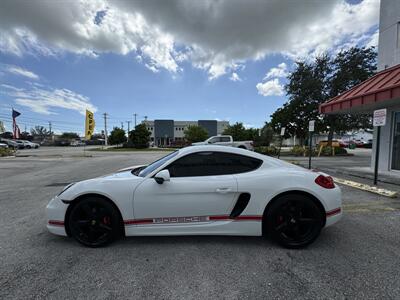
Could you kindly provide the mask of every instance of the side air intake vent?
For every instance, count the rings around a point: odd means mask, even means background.
[[[248,193],[241,193],[230,215],[231,220],[232,219],[238,217],[244,210],[247,206],[249,202],[251,195]]]

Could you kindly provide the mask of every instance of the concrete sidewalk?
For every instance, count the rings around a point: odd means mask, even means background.
[[[374,171],[371,167],[371,149],[356,149],[348,152],[354,155],[352,156],[319,157],[312,157],[312,168],[334,175],[342,175],[370,180],[372,185],[372,183],[374,176]],[[400,186],[400,172],[379,172],[378,177],[379,182],[393,185]],[[308,169],[308,157],[302,157],[286,156],[280,158],[286,161],[294,162]]]

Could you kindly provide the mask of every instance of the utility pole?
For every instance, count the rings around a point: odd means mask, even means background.
[[[108,144],[108,140],[107,127],[107,113],[105,113],[103,114],[104,118],[104,130],[105,142],[105,146],[109,145]]]
[[[132,114],[134,115],[134,122],[136,128],[137,122],[137,118],[136,120],[137,116],[137,113]]]
[[[51,137],[52,134],[52,122],[50,121],[48,122],[49,126],[49,133]]]
[[[121,129],[124,129],[123,122],[121,122]]]
[[[131,121],[126,121],[128,125],[127,140],[129,143],[129,139],[130,125]]]

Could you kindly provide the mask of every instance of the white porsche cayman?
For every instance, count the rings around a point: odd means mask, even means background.
[[[242,149],[220,146],[192,146],[171,153],[147,166],[140,166],[124,169],[114,174],[70,184],[47,205],[48,230],[56,235],[71,236],[84,245],[94,247],[102,246],[111,242],[121,235],[131,236],[160,235],[233,235],[254,236],[269,235],[285,247],[300,248],[312,243],[318,236],[322,228],[333,224],[341,218],[341,194],[340,189],[329,176],[318,172],[313,172],[273,158]]]

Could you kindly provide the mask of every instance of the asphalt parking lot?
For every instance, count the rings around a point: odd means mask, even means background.
[[[334,298],[343,299],[400,299],[400,200],[387,198],[342,186],[345,214],[341,222],[323,231],[319,239],[306,250],[287,250],[265,239],[254,237],[132,237],[121,240],[106,248],[95,249],[85,248],[71,239],[51,235],[46,229],[45,208],[48,201],[68,183],[110,173],[123,167],[150,162],[166,154],[157,152],[110,153],[100,152],[90,152],[91,157],[83,157],[83,148],[44,148],[22,152],[24,157],[0,158],[0,299],[50,298],[54,299],[83,298],[111,299],[116,298],[175,298],[179,299],[206,298],[290,299],[295,298],[318,299]],[[386,187],[400,190],[398,186],[391,185]]]

